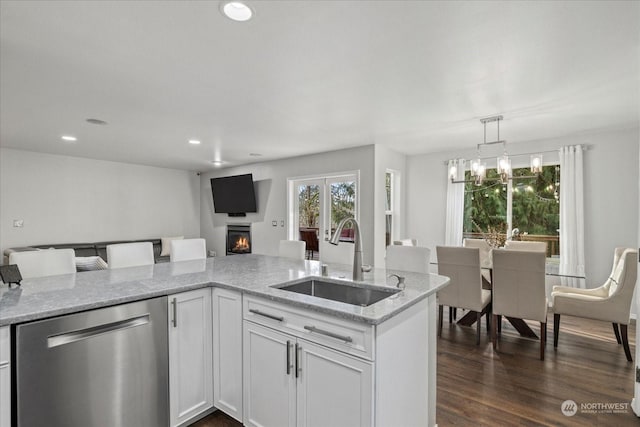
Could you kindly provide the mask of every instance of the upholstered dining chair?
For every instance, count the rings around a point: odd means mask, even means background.
[[[491,274],[492,262],[491,253],[492,249],[488,242],[483,239],[479,239],[465,238],[463,241],[463,247],[476,248],[480,249],[480,261],[482,270],[482,275],[484,279],[483,284],[485,289],[491,289]]]
[[[139,266],[152,265],[155,263],[153,249],[153,244],[150,242],[137,242],[133,243],[114,244],[106,246],[107,254],[107,262],[110,269],[114,269]]]
[[[398,270],[429,274],[430,253],[430,249],[425,247],[391,245],[387,247],[385,261],[386,270]]]
[[[437,246],[438,274],[450,277],[450,284],[436,294],[439,307],[438,336],[441,336],[443,319],[443,307],[446,306],[466,309],[477,312],[476,337],[476,344],[480,344],[481,315],[487,315],[487,330],[490,326],[488,317],[491,307],[491,291],[482,288],[482,280],[479,248]]]
[[[498,249],[492,251],[493,265],[493,275],[492,290],[493,294],[492,311],[492,343],[495,351],[497,347],[497,328],[502,316],[512,317],[525,320],[534,320],[540,322],[540,359],[544,360],[547,332],[547,319],[548,303],[545,290],[545,271],[546,253],[538,251],[502,250]]]
[[[637,277],[638,251],[630,248],[616,248],[614,252],[614,261],[611,275],[602,286],[592,289],[581,289],[562,286],[554,286],[551,296],[554,315],[554,349],[557,349],[561,314],[611,322],[618,345],[622,343],[627,360],[631,362],[632,358],[628,341],[627,327],[630,320],[630,311]]]
[[[44,249],[46,250],[16,252],[12,252],[9,256],[9,264],[17,264],[23,279],[66,274],[76,273],[75,258],[75,253],[73,249]]]
[[[407,238],[405,239],[396,240],[392,243],[395,245],[406,246],[418,246],[418,242],[417,239],[413,239]]]
[[[306,246],[304,241],[292,240],[280,240],[279,247],[279,256],[284,257],[303,260],[305,259],[305,248]]]
[[[206,243],[205,239],[199,238],[194,238],[192,239],[179,239],[171,240],[170,245],[170,262],[188,261],[191,260],[206,259]]]
[[[547,249],[547,245],[546,242],[524,241],[515,241],[509,240],[505,242],[505,249],[509,250],[528,251],[540,251],[546,253]]]

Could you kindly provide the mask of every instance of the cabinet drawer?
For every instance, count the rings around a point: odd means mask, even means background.
[[[10,358],[10,326],[0,327],[0,364],[7,362],[9,362]]]
[[[243,315],[244,319],[276,329],[323,345],[343,352],[361,357],[373,361],[374,333],[372,325],[347,320],[252,296],[245,296],[243,303]]]

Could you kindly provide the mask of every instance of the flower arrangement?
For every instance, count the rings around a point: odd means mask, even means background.
[[[506,230],[507,232],[507,227],[506,223],[502,222],[498,226],[494,226],[488,225],[486,233],[475,221],[471,221],[476,228],[482,235],[483,239],[493,248],[498,248],[504,246],[507,239]]]

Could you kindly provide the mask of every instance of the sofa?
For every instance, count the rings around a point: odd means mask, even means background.
[[[98,242],[94,243],[75,243],[53,244],[34,245],[25,247],[9,248],[4,251],[4,265],[8,264],[9,254],[13,252],[18,252],[51,249],[65,249],[69,248],[74,249],[76,257],[82,258],[98,256],[108,264],[109,261],[107,255],[106,247],[112,244],[142,242],[151,242],[153,245],[154,259],[156,263],[165,262],[169,261],[170,256],[161,256],[162,250],[162,239],[156,239],[128,240]],[[82,267],[77,262],[77,271],[85,271],[87,268]]]

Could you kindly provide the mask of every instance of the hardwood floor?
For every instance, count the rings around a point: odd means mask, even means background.
[[[539,360],[539,341],[520,337],[510,324],[504,322],[497,352],[493,350],[483,322],[483,327],[480,346],[475,346],[475,328],[448,324],[446,315],[442,335],[438,342],[437,422],[439,426],[640,426],[640,419],[635,416],[630,406],[634,391],[634,363],[627,362],[621,345],[617,345],[611,324],[562,315],[558,348],[555,352],[553,346],[552,315],[548,327],[548,339],[544,362]],[[237,427],[241,424],[218,411],[193,425],[197,427]],[[577,403],[577,413],[569,418],[562,414],[561,405],[567,399]],[[598,409],[598,404],[618,403],[621,409],[618,413]],[[632,354],[635,358],[635,323],[628,327]],[[533,322],[529,324],[537,334],[540,325]],[[590,410],[581,408],[582,404],[590,405]]]

